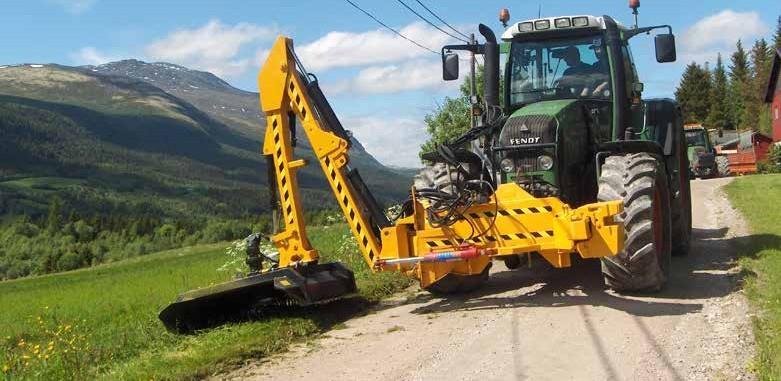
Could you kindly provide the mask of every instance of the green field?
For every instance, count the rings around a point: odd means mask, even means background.
[[[291,342],[321,332],[329,326],[365,309],[365,300],[375,300],[406,287],[410,281],[396,274],[371,275],[357,252],[353,238],[347,238],[348,229],[344,224],[310,229],[311,238],[327,260],[341,260],[356,272],[361,298],[336,307],[320,307],[317,314],[309,309],[273,313],[258,321],[232,324],[186,336],[169,334],[155,315],[181,291],[230,279],[233,274],[216,270],[230,259],[224,252],[229,243],[206,245],[167,251],[88,269],[0,283],[0,369],[6,379],[194,379],[231,366],[249,357],[260,357],[283,349]]]
[[[734,206],[738,208],[749,222],[753,234],[746,239],[738,242],[741,250],[741,264],[747,274],[746,279],[746,292],[758,312],[754,321],[757,346],[757,355],[753,367],[760,380],[781,380],[781,208],[777,208],[781,201],[781,175],[761,175],[738,178],[727,187],[727,191]]]

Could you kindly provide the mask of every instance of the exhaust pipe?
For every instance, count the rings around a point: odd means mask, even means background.
[[[486,41],[483,47],[484,51],[484,99],[488,112],[495,112],[499,105],[499,47],[494,33],[487,25],[479,24],[479,33],[484,37]],[[494,116],[489,114],[490,117]]]

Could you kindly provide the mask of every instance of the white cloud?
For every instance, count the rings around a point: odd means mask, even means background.
[[[84,47],[79,50],[75,52],[70,55],[72,60],[78,64],[97,65],[109,62],[118,60],[118,58],[106,54],[100,51],[93,47]]]
[[[769,27],[762,21],[758,12],[736,12],[728,9],[701,19],[685,31],[681,39],[682,61],[686,63],[692,61],[703,62],[708,61],[714,64],[718,51],[724,56],[733,51],[737,40],[742,39],[746,43],[753,38],[768,33]]]
[[[64,7],[66,11],[72,14],[80,14],[85,12],[91,8],[97,1],[95,0],[50,0],[55,4]]]
[[[218,20],[212,20],[200,28],[176,30],[164,38],[147,45],[145,51],[147,56],[152,59],[176,63],[189,67],[208,71],[220,76],[236,76],[242,74],[256,62],[249,58],[238,58],[242,48],[250,44],[270,39],[275,36],[277,32],[276,28],[244,23],[233,25],[224,25]]]
[[[409,118],[388,118],[371,116],[373,117],[363,117],[343,118],[345,127],[349,129],[368,152],[383,164],[404,167],[420,167],[421,163],[418,156],[419,148],[428,138],[425,125],[422,121]]]
[[[333,94],[344,93],[370,94],[385,93],[390,93],[413,90],[454,88],[458,85],[458,81],[448,82],[443,81],[442,76],[441,61],[436,59],[431,60],[418,59],[402,63],[379,66],[372,66],[362,69],[353,77],[331,84],[327,85],[327,90]]]
[[[270,49],[260,49],[256,52],[255,57],[255,62],[261,65],[265,62],[268,57],[270,53]]]
[[[341,32],[331,32],[313,42],[296,47],[296,51],[305,63],[308,69],[317,70],[325,70],[333,68],[372,65],[402,61],[427,56],[434,56],[432,53],[419,47],[387,30],[381,29],[361,33]],[[417,42],[435,51],[439,51],[440,47],[453,41],[450,37],[422,23],[413,23],[401,28],[400,33]]]

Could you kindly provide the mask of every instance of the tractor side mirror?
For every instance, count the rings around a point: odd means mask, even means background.
[[[668,34],[660,34],[655,36],[655,48],[656,58],[657,62],[662,63],[675,62],[677,57],[676,58],[675,36],[670,33]]]
[[[457,54],[453,53],[447,53],[442,56],[443,74],[443,78],[445,81],[449,81],[458,79],[459,75],[459,58]]]

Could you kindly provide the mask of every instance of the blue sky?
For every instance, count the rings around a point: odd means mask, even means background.
[[[391,165],[417,166],[417,148],[426,138],[423,117],[445,97],[456,93],[456,83],[442,83],[437,56],[395,37],[343,0],[257,1],[172,0],[168,1],[66,0],[4,0],[0,23],[0,64],[26,63],[97,64],[123,58],[137,58],[149,61],[165,61],[214,72],[238,88],[255,90],[255,75],[267,50],[279,32],[292,37],[308,68],[318,74],[328,96],[344,123],[380,161]],[[777,0],[731,1],[712,0],[692,2],[661,0],[645,1],[640,9],[640,25],[670,23],[677,35],[679,59],[675,64],[657,64],[653,58],[653,38],[640,36],[633,40],[633,51],[647,96],[672,96],[683,66],[692,60],[713,62],[717,53],[730,54],[738,37],[749,46],[757,37],[770,37],[781,8]],[[631,14],[624,0],[592,0],[499,1],[421,0],[448,22],[464,32],[471,32],[481,22],[491,26],[500,35],[502,27],[497,20],[498,9],[509,7],[512,21],[536,17],[540,3],[543,16],[578,14],[607,14],[626,24],[631,24]],[[353,0],[358,4],[419,42],[436,50],[453,40],[425,24],[395,0]],[[414,0],[404,0],[412,6],[419,8]]]

